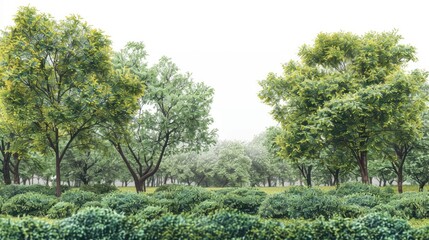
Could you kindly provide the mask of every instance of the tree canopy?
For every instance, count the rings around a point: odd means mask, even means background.
[[[284,133],[279,141],[285,157],[293,159],[307,158],[316,159],[320,152],[321,148],[331,144],[348,148],[352,154],[359,168],[362,181],[368,184],[368,152],[382,132],[399,130],[404,131],[415,131],[404,125],[392,125],[397,116],[403,114],[411,114],[418,131],[421,112],[425,103],[421,90],[426,80],[426,72],[415,70],[409,73],[404,70],[406,63],[415,59],[415,49],[411,46],[400,43],[401,37],[396,31],[379,33],[373,32],[362,35],[357,35],[345,32],[329,33],[320,33],[315,40],[313,45],[304,45],[299,52],[300,61],[291,61],[283,66],[284,72],[281,76],[270,73],[266,79],[260,82],[262,89],[259,94],[260,98],[266,103],[272,107],[272,114],[277,121],[281,123]]]

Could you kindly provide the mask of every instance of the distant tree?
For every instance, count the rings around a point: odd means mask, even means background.
[[[193,82],[189,74],[181,74],[175,64],[169,59],[164,57],[152,68],[148,69],[144,61],[146,54],[142,43],[128,43],[126,48],[116,55],[115,66],[128,66],[146,86],[144,96],[139,99],[139,110],[130,123],[122,126],[113,126],[106,135],[123,160],[135,183],[136,191],[140,192],[145,190],[145,181],[157,172],[164,157],[173,153],[204,149],[208,145],[214,142],[215,131],[209,129],[212,119],[209,115],[213,94],[213,89],[201,83]]]
[[[216,185],[222,187],[226,187],[247,186],[250,182],[250,176],[251,160],[246,154],[244,144],[239,142],[233,141],[225,141],[219,143],[214,149],[217,159],[216,163],[214,166],[213,177]]]
[[[286,156],[293,159],[303,155],[313,160],[316,153],[320,150],[319,146],[330,145],[348,148],[359,168],[362,182],[368,183],[368,152],[381,132],[389,129],[388,124],[395,116],[398,111],[402,111],[408,100],[406,95],[413,95],[418,92],[424,78],[424,73],[416,71],[410,74],[404,73],[403,67],[408,62],[415,59],[415,49],[411,46],[400,44],[401,36],[394,32],[375,33],[371,32],[360,36],[350,33],[341,32],[335,33],[320,33],[312,46],[304,45],[299,52],[300,62],[292,61],[284,65],[284,72],[281,77],[271,73],[261,84],[262,88],[259,95],[263,101],[273,107],[272,113],[275,119],[279,122],[285,133],[280,143]]]
[[[141,87],[128,72],[112,72],[110,42],[102,32],[91,27],[76,16],[71,16],[60,22],[53,20],[49,15],[37,12],[33,7],[22,7],[15,16],[13,26],[7,28],[0,43],[0,72],[3,89],[1,96],[6,112],[5,116],[9,119],[11,124],[22,125],[32,128],[31,137],[34,143],[43,147],[47,146],[54,152],[56,169],[56,195],[61,196],[61,163],[66,153],[77,136],[83,132],[103,122],[127,118],[126,114],[133,110],[135,99],[141,92]]]

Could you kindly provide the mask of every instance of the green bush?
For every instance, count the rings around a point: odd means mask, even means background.
[[[379,187],[373,185],[360,183],[361,182],[348,182],[342,184],[334,191],[332,193],[338,196],[345,196],[355,194],[366,194],[376,196],[383,197],[387,194],[389,194],[387,190],[383,190]]]
[[[346,195],[344,198],[344,203],[347,205],[356,205],[364,207],[372,208],[379,204],[380,202],[381,201],[377,197],[373,195],[360,193],[355,193],[357,194]]]
[[[341,201],[335,196],[329,195],[325,193],[318,189],[312,189],[310,188],[303,192],[295,195],[291,195],[288,200],[288,204],[287,208],[288,214],[290,218],[295,218],[314,219],[321,216],[328,218],[336,214],[341,206]],[[291,194],[286,192],[285,194]]]
[[[91,207],[98,207],[103,208],[107,206],[103,205],[100,201],[90,201],[85,203],[81,206],[80,210],[81,209]]]
[[[261,204],[265,199],[267,194],[259,189],[253,188],[238,188],[231,191],[226,192],[220,199],[223,206],[227,208],[235,209],[244,213],[252,214],[256,214]]]
[[[181,186],[174,186],[174,185],[162,191],[159,191],[153,194],[153,198],[158,200],[157,203],[162,206],[166,207],[173,213],[178,214],[184,212],[189,212],[197,204],[206,200],[210,199],[215,195],[210,191],[201,187]]]
[[[384,214],[374,213],[365,216],[354,220],[351,227],[354,233],[353,239],[373,240],[386,239],[412,239],[412,233],[411,228],[407,221],[402,219],[393,218],[389,216]]]
[[[126,239],[125,222],[125,216],[117,213],[110,209],[98,208],[87,208],[68,218],[61,220],[59,224],[61,239],[79,240],[94,239]]]
[[[124,213],[122,214],[129,215],[134,214],[143,209],[151,203],[151,199],[146,195],[141,193],[121,192],[115,192],[110,194],[109,194],[102,198],[101,202],[103,205],[112,209],[119,213]]]
[[[68,202],[59,202],[54,205],[48,210],[47,215],[49,218],[56,219],[68,217],[72,216],[76,211],[77,210],[77,206],[75,204]]]
[[[161,186],[160,186],[156,188],[154,192],[156,193],[159,192],[172,191],[176,191],[177,189],[181,189],[185,187],[187,187],[182,185],[176,184],[166,184]]]
[[[162,217],[149,222],[138,229],[138,231],[128,238],[132,239],[157,239],[170,240],[183,239],[192,240],[207,239],[209,238],[204,238],[200,228],[195,227],[195,220],[189,217],[185,217],[180,215],[164,215]]]
[[[250,215],[242,213],[237,212],[225,211],[221,211],[211,215],[204,218],[200,219],[196,227],[202,230],[205,239],[244,239],[248,238],[255,239],[253,236],[264,227],[264,225],[260,218]]]
[[[207,215],[215,212],[219,210],[224,209],[224,207],[219,201],[211,200],[206,200],[196,205],[192,210],[192,214],[199,215]]]
[[[358,206],[360,205],[348,204],[341,204],[338,210],[338,215],[342,217],[349,218],[356,218],[365,215],[371,211],[372,209],[368,207]]]
[[[51,187],[43,185],[36,184],[32,185],[18,185],[12,184],[10,185],[4,185],[0,186],[0,196],[6,199],[8,199],[16,195],[25,193],[29,192],[33,192],[48,195],[55,196],[56,191],[55,187]],[[71,188],[67,186],[61,186],[61,188],[63,192]]]
[[[93,185],[85,185],[81,187],[80,186],[80,190],[92,192],[96,194],[105,194],[113,192],[118,191],[118,189],[116,186],[107,184],[95,184]]]
[[[2,212],[9,215],[16,216],[30,215],[31,216],[46,216],[47,212],[57,201],[56,197],[35,193],[30,192],[28,193],[20,194],[13,197],[8,200],[3,204],[2,208]]]
[[[264,217],[265,218],[286,218],[290,217],[288,211],[288,204],[292,195],[293,196],[295,195],[284,193],[278,193],[267,197],[261,204],[261,205],[258,212],[260,216]]]
[[[36,240],[41,240],[58,239],[59,237],[58,232],[58,228],[54,225],[48,223],[37,219],[25,218],[20,220],[14,221],[9,220],[11,219],[0,219],[0,239],[15,240],[29,239]]]
[[[84,204],[87,202],[96,200],[98,198],[97,197],[95,193],[81,190],[80,190],[75,189],[64,192],[61,196],[61,201],[66,202],[72,203],[76,205],[79,208]]]
[[[425,218],[429,218],[429,194],[425,192],[423,193],[412,193],[402,194],[397,198],[388,203],[384,208],[389,210],[394,208],[394,211],[389,211],[390,214],[399,217],[414,218],[418,219]],[[391,206],[391,208],[388,207]]]

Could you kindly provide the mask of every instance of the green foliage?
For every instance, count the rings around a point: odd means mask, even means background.
[[[322,216],[328,218],[338,213],[342,206],[342,202],[337,197],[326,194],[320,190],[309,188],[301,188],[293,188],[289,191],[268,196],[262,204],[259,213],[262,217],[269,218],[295,218],[314,219]]]
[[[109,209],[99,208],[87,208],[70,217],[64,219],[59,222],[59,226],[61,234],[61,239],[85,240],[88,239],[125,239],[126,234],[124,226],[125,226],[125,216]]]
[[[118,189],[116,186],[108,184],[96,184],[92,185],[85,185],[81,187],[80,186],[80,190],[96,193],[94,194],[104,194],[116,191],[118,191]]]
[[[61,197],[61,201],[65,202],[69,202],[74,204],[78,207],[80,207],[87,202],[96,200],[97,199],[97,195],[95,193],[81,190],[70,190],[65,192],[64,192]]]
[[[56,197],[41,194],[37,193],[27,192],[29,193],[20,194],[16,195],[5,202],[2,207],[2,212],[9,215],[16,216],[22,216],[26,215],[35,216],[46,216],[47,212],[57,201]]]
[[[269,196],[262,202],[258,212],[260,216],[264,217],[265,218],[289,218],[288,206],[290,199],[293,195],[291,194],[282,193],[278,193]]]
[[[336,197],[324,193],[320,190],[309,189],[303,193],[299,195],[294,195],[289,198],[288,207],[288,213],[291,218],[295,218],[314,219],[321,216],[328,218],[331,217],[337,213],[339,208],[342,204],[340,200]]]
[[[10,185],[1,185],[0,188],[0,196],[1,196],[7,199],[19,194],[21,194],[29,192],[33,192],[48,195],[55,195],[55,188],[47,186],[35,184],[36,185],[18,185],[12,184]],[[62,188],[66,190],[70,188],[71,187],[66,186],[62,186]]]
[[[85,203],[81,206],[80,210],[81,209],[82,209],[90,207],[101,207],[99,208],[106,207],[99,201],[89,201]]]
[[[167,240],[184,239],[195,240],[199,239],[203,239],[202,234],[202,230],[195,226],[195,220],[191,218],[178,215],[165,215],[146,224],[140,229],[138,231],[131,239],[163,239]]]
[[[192,210],[192,214],[199,215],[208,215],[216,212],[220,210],[225,208],[222,203],[218,200],[214,199],[210,199],[202,202],[194,206],[194,207]]]
[[[151,198],[146,195],[141,193],[119,192],[115,192],[109,194],[102,198],[101,202],[103,205],[112,209],[119,213],[124,213],[122,214],[129,215],[134,214],[148,206],[151,202]]]
[[[385,194],[385,192],[383,192],[381,188],[373,185],[360,183],[361,182],[348,182],[341,184],[333,193],[338,196],[343,196],[355,194],[369,194],[375,196],[381,196]]]
[[[171,186],[157,191],[153,194],[153,198],[156,199],[161,200],[160,205],[166,207],[173,213],[177,214],[190,211],[195,205],[208,199],[212,198],[214,194],[210,191],[206,189],[200,187],[180,186]]]
[[[422,193],[407,193],[401,194],[399,199],[395,199],[388,203],[392,208],[396,210],[394,214],[401,217],[421,219],[422,218],[429,218],[429,194],[426,192]]]
[[[346,205],[357,205],[363,207],[373,208],[374,207],[380,203],[379,199],[375,196],[370,194],[360,193],[356,193],[354,194],[348,195],[343,198]]]
[[[69,202],[58,202],[49,209],[47,213],[47,217],[54,219],[64,218],[72,216],[76,211],[78,207],[73,203]]]
[[[36,240],[52,240],[59,239],[58,229],[55,226],[41,220],[30,218],[24,218],[16,221],[12,221],[9,219],[0,219],[0,239],[15,240],[29,239]]]
[[[266,197],[266,193],[258,189],[254,188],[238,188],[236,189],[231,189],[227,191],[225,195],[220,196],[220,200],[224,207],[227,208],[235,209],[244,213],[253,214],[257,214],[259,207]],[[218,191],[217,194],[223,193],[222,191]]]

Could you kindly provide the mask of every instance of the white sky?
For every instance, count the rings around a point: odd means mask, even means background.
[[[268,0],[263,1],[239,0],[163,0],[141,1],[63,0],[0,0],[0,29],[12,24],[12,19],[19,6],[32,5],[42,12],[49,13],[59,20],[70,14],[78,14],[91,25],[102,30],[110,36],[115,50],[122,48],[127,41],[143,41],[148,49],[150,63],[154,63],[163,55],[170,57],[182,71],[193,73],[194,80],[204,82],[215,89],[215,94],[212,112],[215,122],[213,126],[218,129],[220,140],[249,140],[269,126],[276,125],[269,114],[269,107],[264,105],[256,95],[260,89],[258,81],[263,80],[269,72],[281,73],[281,65],[296,57],[299,47],[305,43],[311,43],[319,32],[349,31],[360,34],[370,31],[390,31],[396,28],[404,38],[404,42],[416,46],[419,62],[411,66],[428,70],[429,59],[428,4],[423,0],[395,1],[375,0],[354,1],[346,0],[308,0],[304,1]]]

